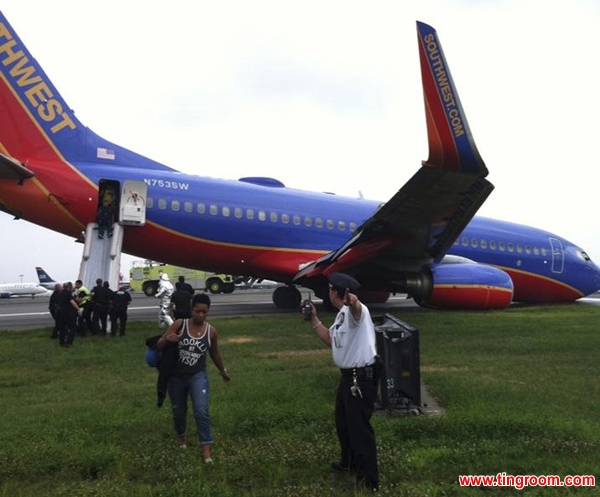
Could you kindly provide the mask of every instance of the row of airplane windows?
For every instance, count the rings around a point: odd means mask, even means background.
[[[495,250],[512,252],[538,255],[547,256],[547,249],[543,247],[531,246],[527,245],[523,246],[522,244],[507,243],[503,241],[498,242],[493,240],[488,241],[483,239],[479,240],[475,238],[462,237],[455,241],[454,245],[461,245],[468,248],[469,244],[473,248],[477,248]]]
[[[337,221],[330,219],[324,219],[320,217],[313,218],[309,216],[301,216],[297,214],[280,213],[273,211],[267,212],[263,210],[257,210],[250,208],[243,209],[240,207],[218,206],[213,204],[207,205],[203,203],[197,203],[195,210],[198,214],[208,214],[214,216],[220,215],[223,217],[234,217],[238,219],[245,218],[249,220],[257,220],[263,222],[268,220],[273,223],[277,223],[299,225],[303,224],[308,227],[314,226],[318,228],[337,229],[344,232],[348,229],[352,232],[356,230],[357,226],[356,222]],[[190,213],[194,212],[194,204],[191,202],[183,202],[183,207],[181,202],[177,200],[173,200],[169,202],[165,199],[159,198],[156,203],[159,210],[166,210],[168,207],[172,211],[176,212],[182,210]],[[146,201],[146,207],[150,209],[154,208],[154,198],[148,197]]]

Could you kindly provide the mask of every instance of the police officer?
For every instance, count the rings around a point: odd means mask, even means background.
[[[378,377],[375,332],[369,311],[365,305],[361,303],[355,293],[361,286],[354,278],[342,273],[334,273],[329,276],[329,297],[331,302],[339,311],[332,326],[328,328],[322,324],[317,316],[316,309],[312,305],[311,323],[319,338],[332,348],[333,359],[341,374],[336,397],[335,412],[336,429],[341,449],[341,460],[332,462],[332,469],[353,471],[356,475],[358,487],[375,492],[379,489],[379,482],[375,434],[370,422],[377,394]]]
[[[73,284],[70,282],[64,282],[62,289],[58,295],[56,301],[57,305],[56,309],[57,323],[59,334],[59,341],[61,346],[66,347],[71,347],[73,343],[75,332],[77,315],[81,312],[76,302],[73,292]]]
[[[108,282],[104,282],[100,277],[96,281],[96,286],[91,290],[93,310],[93,329],[95,334],[106,335],[107,331],[107,321],[112,290],[110,290]]]
[[[93,331],[92,316],[92,298],[91,293],[83,284],[82,280],[78,279],[75,283],[76,302],[81,310],[82,310],[77,319],[77,334],[82,337],[86,337],[86,327],[91,332]]]
[[[128,307],[131,302],[131,295],[127,291],[120,289],[112,293],[110,312],[109,310],[111,325],[111,332],[113,337],[117,336],[117,328],[120,336],[124,336],[126,328],[127,314]],[[116,325],[118,321],[119,326]]]

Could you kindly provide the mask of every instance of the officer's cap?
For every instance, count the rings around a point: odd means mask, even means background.
[[[360,283],[349,275],[342,273],[333,273],[328,276],[329,283],[335,287],[342,289],[347,289],[351,292],[357,292],[360,288]]]

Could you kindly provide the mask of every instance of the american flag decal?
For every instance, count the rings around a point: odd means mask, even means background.
[[[114,150],[110,150],[105,148],[97,148],[97,158],[101,159],[105,159],[114,160],[115,158],[115,154]]]

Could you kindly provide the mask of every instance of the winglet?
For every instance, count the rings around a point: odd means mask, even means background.
[[[417,21],[421,70],[425,104],[429,149],[429,157],[427,161],[423,161],[423,166],[438,167],[450,170],[482,177],[487,175],[488,171],[477,149],[440,43],[436,30],[427,24]]]

